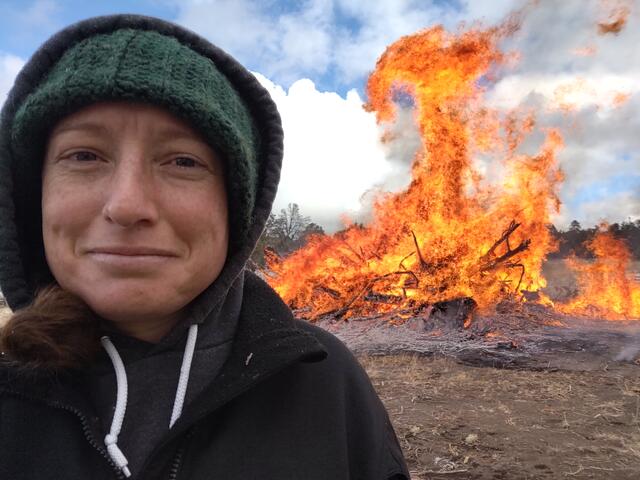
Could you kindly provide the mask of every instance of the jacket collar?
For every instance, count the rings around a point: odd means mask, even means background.
[[[323,360],[327,355],[326,349],[314,335],[303,330],[297,326],[290,310],[266,283],[254,274],[247,272],[245,280],[244,300],[240,316],[239,323],[231,354],[220,373],[210,385],[186,407],[182,415],[161,442],[147,459],[141,471],[149,472],[148,478],[155,478],[160,472],[154,470],[160,463],[153,460],[170,456],[176,440],[183,435],[200,420],[275,374],[298,362],[315,362]]]
[[[255,274],[246,272],[244,299],[242,307],[237,331],[230,356],[217,377],[193,402],[174,426],[177,431],[184,425],[188,425],[274,374],[297,362],[314,362],[323,360],[327,354],[326,349],[314,335],[303,330],[297,326],[290,310],[267,284]]]

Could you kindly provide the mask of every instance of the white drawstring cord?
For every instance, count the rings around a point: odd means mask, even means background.
[[[171,428],[181,415],[184,403],[190,372],[193,357],[194,353],[198,330],[198,324],[192,324],[189,329],[187,340],[183,356],[183,359],[180,371],[180,375],[173,407],[172,415],[170,421],[169,428]]]
[[[109,454],[113,461],[127,478],[132,475],[127,467],[128,461],[118,446],[117,441],[123,422],[127,404],[128,388],[125,368],[120,356],[111,341],[106,335],[101,338],[101,343],[111,359],[116,374],[117,392],[116,406],[109,434],[106,435],[104,440]]]
[[[126,477],[131,477],[128,467],[128,461],[118,446],[117,441],[123,422],[126,409],[128,390],[126,371],[120,356],[113,344],[107,336],[102,336],[101,342],[112,362],[116,374],[117,392],[116,406],[110,431],[105,437],[105,444],[111,458]],[[197,323],[190,326],[183,356],[178,385],[169,427],[170,429],[181,415],[184,403],[197,336],[198,328]]]

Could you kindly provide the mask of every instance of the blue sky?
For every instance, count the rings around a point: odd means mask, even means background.
[[[587,203],[605,201],[611,196],[612,192],[617,192],[632,191],[640,186],[640,171],[636,174],[614,174],[609,177],[591,182],[580,187],[572,197],[567,200],[571,206],[578,207],[582,204]]]
[[[512,11],[525,5],[525,0],[301,0],[137,0],[133,1],[39,0],[0,0],[0,104],[20,67],[42,42],[65,25],[91,16],[127,12],[155,16],[184,25],[222,47],[255,72],[274,97],[282,113],[286,133],[284,170],[277,208],[291,201],[299,203],[304,212],[329,228],[337,228],[341,212],[356,218],[367,215],[366,191],[379,187],[397,189],[406,184],[416,141],[410,119],[397,126],[401,144],[391,146],[380,143],[380,129],[363,109],[365,80],[385,47],[400,37],[437,24],[456,30],[461,22],[494,25]],[[562,227],[575,218],[584,224],[640,217],[640,52],[640,13],[636,0],[562,0],[542,0],[526,14],[521,30],[504,45],[504,49],[520,51],[521,60],[489,89],[487,99],[496,109],[536,108],[539,126],[560,128],[566,144],[559,157],[567,178],[560,193],[564,206],[555,223]],[[597,35],[597,21],[607,21],[615,9],[627,6],[632,10],[624,29],[616,35]],[[575,110],[568,117],[554,106],[556,90],[580,80],[583,88],[570,99]],[[611,108],[614,94],[627,93],[628,101],[619,108]],[[574,53],[585,48],[596,52],[586,57]]]
[[[170,20],[176,16],[178,11],[176,5],[166,2],[151,0],[128,1],[122,0],[98,1],[74,0],[48,1],[15,0],[1,0],[0,5],[2,12],[0,19],[0,48],[7,52],[11,52],[24,58],[28,57],[41,43],[58,30],[71,23],[92,16],[126,12],[150,15]]]

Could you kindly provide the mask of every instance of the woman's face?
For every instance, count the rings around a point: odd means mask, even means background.
[[[49,139],[44,163],[42,191],[43,235],[47,261],[54,276],[61,286],[82,298],[97,314],[112,322],[124,333],[149,341],[158,341],[181,317],[182,309],[217,278],[225,262],[228,245],[228,213],[222,161],[210,147],[184,122],[159,107],[132,103],[110,102],[91,105],[65,118],[57,124]]]

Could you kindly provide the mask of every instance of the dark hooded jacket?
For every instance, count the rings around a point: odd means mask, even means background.
[[[56,34],[36,52],[19,75],[0,116],[0,283],[9,305],[14,309],[30,304],[36,290],[52,280],[44,258],[39,219],[27,215],[40,201],[39,184],[27,183],[12,155],[10,133],[14,113],[68,46],[97,33],[108,33],[120,28],[150,29],[173,37],[212,60],[248,105],[261,136],[260,167],[252,225],[247,240],[231,251],[221,275],[192,304],[189,317],[155,345],[111,333],[114,343],[121,352],[129,376],[130,396],[120,441],[123,452],[129,454],[134,478],[145,479],[395,479],[409,478],[399,445],[385,410],[361,367],[340,341],[315,326],[295,320],[288,308],[264,281],[244,267],[262,231],[275,197],[282,157],[282,132],[278,111],[269,96],[250,73],[223,52],[186,29],[155,19],[128,14],[85,20]],[[41,371],[25,373],[5,361],[0,361],[0,479],[123,479],[106,450],[104,440],[115,404],[115,381],[105,354],[92,365],[52,375]],[[167,425],[188,327],[195,322],[201,325],[184,410],[172,429]]]

